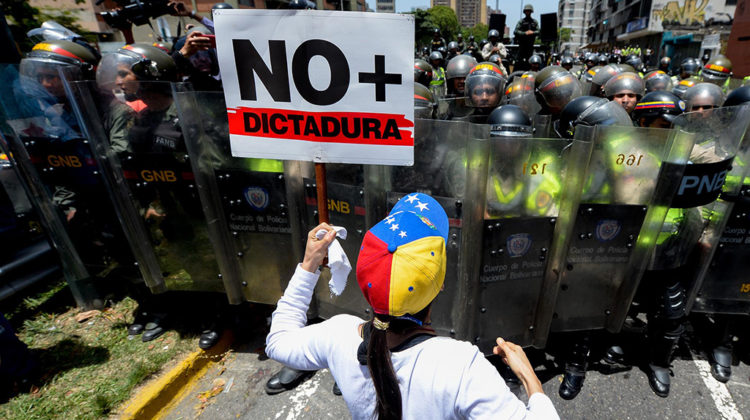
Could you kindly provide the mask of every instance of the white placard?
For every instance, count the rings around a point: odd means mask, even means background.
[[[295,10],[240,10],[223,9],[214,11],[217,49],[228,114],[232,155],[246,157],[323,162],[398,165],[411,165],[413,161],[413,58],[414,16],[357,12]]]

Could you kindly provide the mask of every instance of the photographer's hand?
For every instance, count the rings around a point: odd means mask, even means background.
[[[180,50],[180,54],[187,58],[193,55],[201,50],[208,50],[211,46],[209,38],[203,36],[203,32],[195,31],[190,33],[187,37],[183,46]]]

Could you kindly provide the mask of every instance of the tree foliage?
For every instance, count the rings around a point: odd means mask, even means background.
[[[26,35],[29,30],[40,27],[43,22],[49,20],[54,20],[69,29],[79,34],[88,38],[89,32],[84,29],[77,23],[78,19],[73,11],[64,9],[36,8],[31,6],[27,0],[2,0],[0,4],[4,13],[14,39],[22,51],[30,51],[33,44]],[[76,0],[76,3],[82,3],[84,0]]]
[[[460,28],[456,14],[450,7],[444,6],[436,6],[426,10],[422,9],[418,9],[413,13],[415,18],[415,41],[418,46],[422,46],[429,45],[431,41],[433,32],[435,28],[440,29],[441,35],[448,43],[451,40],[455,39],[461,28]]]

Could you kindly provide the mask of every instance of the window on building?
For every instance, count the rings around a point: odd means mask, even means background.
[[[737,0],[726,0],[725,6],[735,6],[737,4]]]
[[[574,10],[571,9],[569,12],[569,16],[571,16],[571,18],[574,14]]]
[[[254,0],[239,0],[238,3],[239,5],[246,6],[255,7],[255,3]]]

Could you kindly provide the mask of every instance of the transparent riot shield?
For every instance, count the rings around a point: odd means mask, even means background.
[[[414,165],[409,167],[384,166],[365,166],[365,181],[368,225],[376,223],[386,216],[390,208],[404,195],[413,192],[422,192],[430,195],[439,202],[448,215],[450,227],[447,249],[447,268],[444,289],[437,297],[433,306],[432,325],[439,333],[465,339],[480,340],[476,333],[477,310],[476,304],[479,293],[479,270],[481,243],[473,234],[481,231],[484,188],[486,184],[489,126],[456,121],[417,120],[415,126]]]
[[[575,211],[572,235],[557,282],[545,289],[544,311],[555,308],[541,317],[540,329],[545,330],[544,322],[550,320],[552,331],[568,331],[606,328],[615,332],[620,329],[654,245],[654,238],[664,218],[665,208],[656,206],[654,196],[660,193],[659,185],[673,185],[681,174],[664,170],[663,161],[686,162],[692,136],[676,136],[672,130],[611,126],[576,130],[576,137],[592,138],[593,148],[582,187],[580,204]]]
[[[682,284],[686,292],[686,312],[690,311],[695,302],[702,311],[731,311],[731,306],[746,305],[747,297],[742,291],[742,285],[746,283],[744,271],[740,267],[743,255],[736,238],[741,238],[743,203],[739,199],[742,188],[740,179],[746,170],[744,163],[748,155],[744,148],[738,160],[734,162],[741,141],[746,134],[750,123],[750,106],[721,108],[707,111],[684,114],[675,121],[675,125],[695,136],[695,143],[677,189],[669,206],[669,212],[657,240],[657,245],[651,270],[679,270]],[[732,213],[735,205],[740,213]]]
[[[123,240],[124,236],[101,177],[101,170],[94,159],[89,143],[75,117],[61,81],[64,77],[49,76],[57,81],[42,86],[33,74],[20,74],[15,66],[0,67],[0,79],[7,91],[0,98],[6,126],[5,137],[8,147],[16,159],[19,171],[36,205],[62,261],[64,274],[79,305],[88,307],[100,305],[96,283],[109,277],[118,267],[128,270],[133,265],[133,258]]]
[[[264,159],[235,158],[231,155],[227,110],[222,92],[194,92],[186,85],[176,84],[175,89],[175,100],[182,125],[198,192],[208,221],[207,230],[216,249],[225,289],[231,303],[238,303],[242,300],[271,304],[277,303],[293,273],[297,262],[302,260],[301,250],[308,231],[300,229],[303,193],[299,163]]]
[[[546,271],[555,272],[560,264],[560,257],[571,232],[571,214],[576,207],[585,168],[591,149],[591,142],[519,137],[491,137],[489,169],[487,180],[481,251],[479,313],[479,347],[486,353],[490,353],[498,335],[524,347],[534,344],[536,318]]]
[[[195,121],[180,119],[170,83],[138,81],[137,98],[129,102],[107,89],[100,89],[91,82],[73,82],[69,84],[80,120],[90,132],[97,159],[104,164],[111,187],[109,192],[128,226],[127,234],[129,244],[135,251],[141,272],[153,292],[168,290],[226,291],[210,238],[207,220],[203,210],[186,144],[184,124]]]
[[[467,104],[467,98],[463,97],[460,98],[450,97],[448,98],[442,98],[437,101],[436,114],[436,119],[441,120],[464,121],[470,121],[475,109]]]
[[[553,129],[553,124],[552,115],[548,115],[536,114],[533,118],[534,136],[538,138],[552,138],[557,137]]]
[[[534,79],[529,77],[522,77],[517,77],[508,83],[505,90],[504,103],[511,104],[521,107],[530,116],[536,115],[541,110],[541,106],[536,99],[534,92]],[[537,137],[542,137],[544,136],[537,135]]]

